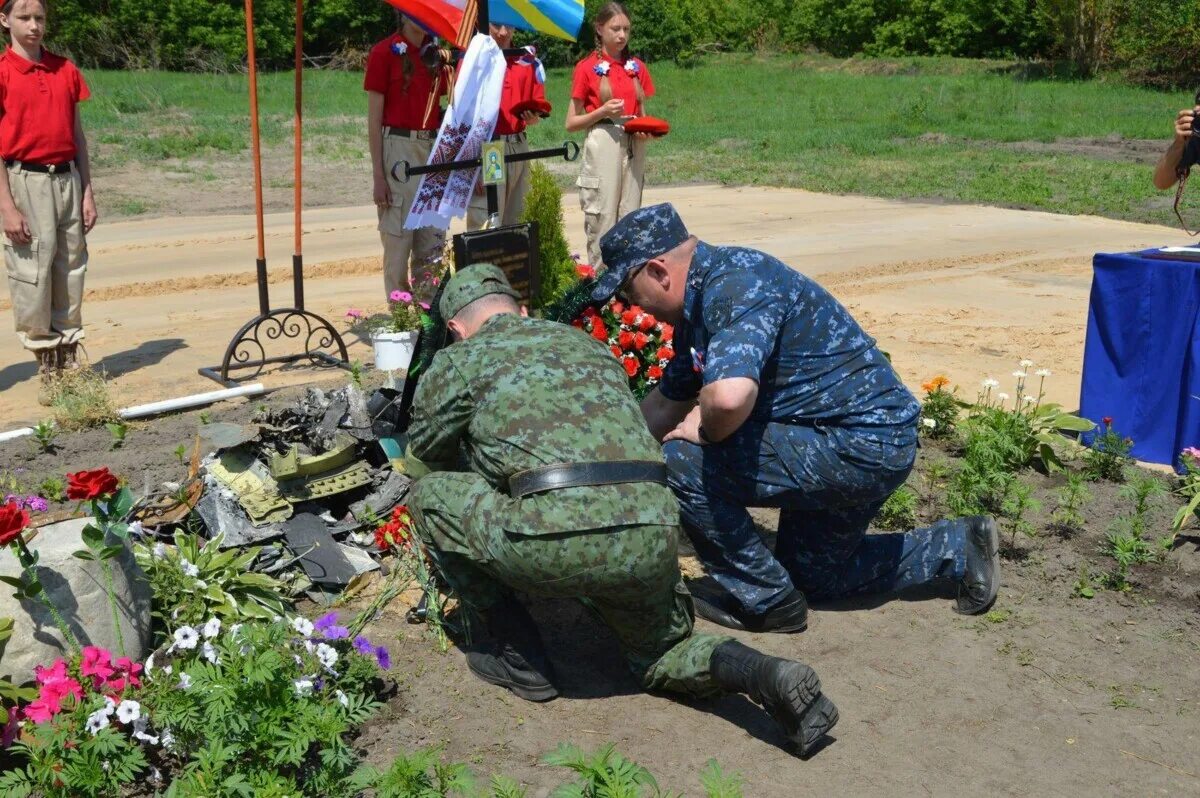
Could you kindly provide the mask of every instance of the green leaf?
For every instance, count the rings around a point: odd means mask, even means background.
[[[128,487],[122,487],[110,503],[109,508],[110,515],[116,518],[123,518],[129,513],[133,506],[134,500],[133,496]]]
[[[42,593],[43,587],[40,581],[34,580],[24,586],[23,595],[27,598],[35,598]]]
[[[86,561],[94,561],[98,558],[93,552],[86,550],[77,550],[71,555],[78,559]]]
[[[99,559],[106,560],[115,558],[125,551],[125,547],[122,545],[110,545],[103,548],[99,553]]]
[[[1063,414],[1054,420],[1054,425],[1056,429],[1064,431],[1087,432],[1093,430],[1096,426],[1092,421],[1070,414]]]
[[[90,549],[97,550],[103,547],[104,543],[104,531],[94,525],[89,524],[82,530],[81,535],[83,541]]]
[[[23,579],[16,577],[0,576],[0,581],[13,587],[19,590],[23,589],[25,584]],[[11,628],[12,620],[6,618],[5,620],[9,622],[9,635],[11,635]]]

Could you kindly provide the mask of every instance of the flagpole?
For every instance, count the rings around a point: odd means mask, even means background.
[[[256,263],[260,311],[262,315],[269,314],[269,303],[265,249],[264,218],[262,187],[262,174],[256,56],[253,9],[253,0],[245,0],[245,4],[250,103],[252,156],[253,162],[257,241],[257,259]]]
[[[477,9],[477,26],[478,32],[484,35],[490,35],[490,27],[489,4],[488,0],[478,0]],[[499,205],[498,186],[494,184],[489,184],[485,186],[487,206],[487,217],[489,221],[495,215],[499,212]],[[483,179],[482,172],[478,179]]]
[[[295,0],[295,45],[294,134],[294,241],[293,268],[294,306],[300,310],[304,310],[302,235],[302,196],[303,192],[302,159],[302,120],[303,68],[303,0]]]

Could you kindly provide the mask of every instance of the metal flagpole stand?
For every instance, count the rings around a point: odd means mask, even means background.
[[[245,0],[246,28],[248,56],[252,150],[256,211],[257,253],[256,261],[259,313],[237,331],[228,345],[220,365],[198,369],[200,374],[228,387],[233,387],[238,381],[255,378],[270,364],[285,364],[307,361],[310,365],[349,368],[347,348],[339,333],[327,320],[304,309],[302,241],[302,168],[303,0],[296,0],[295,44],[294,201],[293,307],[271,310],[268,289],[268,277],[265,254],[263,197],[253,0]],[[292,342],[303,347],[302,351],[292,351],[288,354],[268,356],[267,347],[275,342]],[[244,370],[250,373],[231,377],[231,372]]]

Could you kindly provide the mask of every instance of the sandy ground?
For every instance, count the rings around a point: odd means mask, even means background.
[[[678,206],[692,230],[706,241],[756,247],[777,256],[831,288],[890,354],[903,377],[914,385],[936,373],[946,373],[970,395],[983,376],[1005,377],[1025,356],[1055,372],[1046,389],[1053,400],[1076,406],[1093,253],[1184,242],[1182,233],[1168,227],[973,206],[915,203],[779,189],[690,186],[649,189],[646,203],[670,200]],[[253,217],[216,215],[104,223],[92,233],[85,319],[88,356],[112,375],[115,397],[122,406],[215,388],[195,370],[218,363],[233,333],[256,314]],[[383,308],[373,208],[365,207],[312,209],[305,216],[306,306],[343,329],[342,317],[347,307]],[[38,420],[34,363],[8,334],[0,337],[0,427]],[[292,220],[287,213],[267,216],[267,251],[274,305],[291,304]],[[564,199],[566,226],[574,249],[583,250],[582,221],[574,195]],[[267,375],[268,387],[307,378],[304,372]],[[370,361],[369,347],[350,337],[352,357]],[[12,328],[7,296],[0,298],[0,328]]]

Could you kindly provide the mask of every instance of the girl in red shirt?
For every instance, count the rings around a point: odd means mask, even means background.
[[[0,5],[0,25],[10,34],[10,45],[0,57],[0,152],[6,168],[0,170],[0,215],[5,233],[4,252],[16,331],[22,344],[37,355],[42,384],[37,400],[49,405],[53,378],[64,368],[78,368],[78,346],[83,337],[81,308],[87,259],[85,237],[98,220],[92,190],[86,141],[77,104],[89,97],[89,89],[75,64],[42,48],[46,27],[47,0],[4,0]]]
[[[575,66],[570,107],[565,118],[568,132],[588,130],[580,176],[577,181],[581,206],[584,216],[590,262],[594,267],[601,264],[599,240],[620,218],[641,207],[647,134],[627,134],[621,125],[630,118],[645,115],[644,100],[654,95],[654,86],[646,63],[629,55],[628,44],[631,28],[629,12],[620,2],[609,2],[601,8],[594,23],[598,48]]]
[[[439,99],[447,93],[448,81],[443,69],[431,70],[421,58],[422,50],[433,45],[424,30],[408,18],[401,16],[398,31],[373,47],[367,59],[364,87],[368,94],[368,137],[373,169],[373,191],[384,254],[384,281],[386,294],[412,290],[411,274],[441,256],[445,241],[445,232],[431,227],[406,231],[404,224],[420,183],[418,177],[402,183],[391,175],[392,167],[401,160],[414,166],[427,164],[442,117]]]

